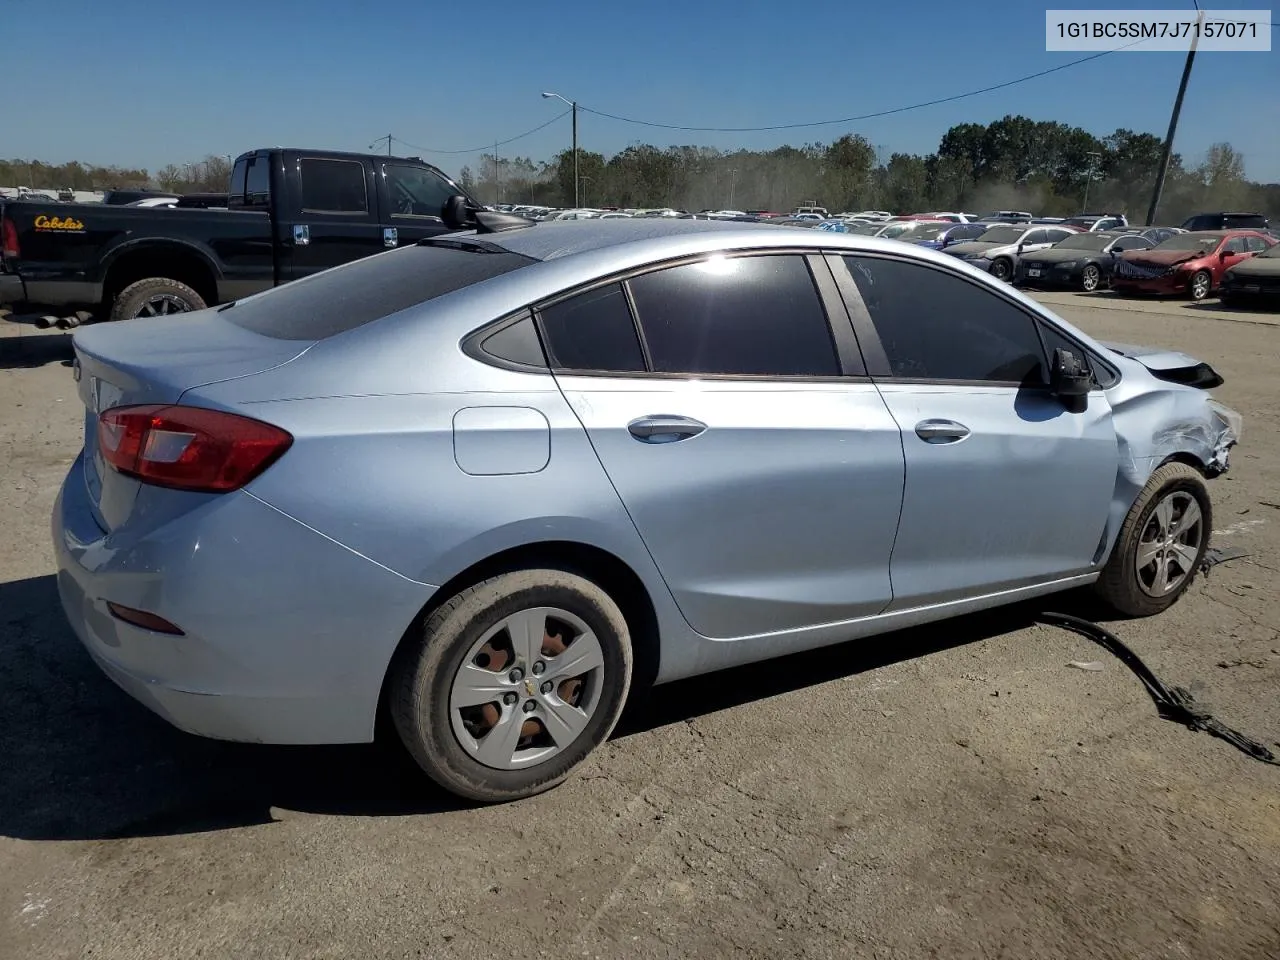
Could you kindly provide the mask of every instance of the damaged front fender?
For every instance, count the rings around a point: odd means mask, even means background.
[[[1208,478],[1216,477],[1228,471],[1230,449],[1240,440],[1243,418],[1239,413],[1194,389],[1151,389],[1150,382],[1140,385],[1135,377],[1132,383],[1121,382],[1108,398],[1111,404],[1118,449],[1117,481],[1109,518],[1106,549],[1101,556],[1108,555],[1126,515],[1153,472],[1166,461],[1189,459],[1200,465]]]

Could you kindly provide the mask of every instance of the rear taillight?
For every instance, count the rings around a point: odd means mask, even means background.
[[[100,414],[98,425],[98,446],[107,464],[122,473],[151,484],[193,491],[224,492],[239,488],[264,471],[290,447],[293,437],[285,431],[260,421],[225,412],[203,408],[168,405],[117,406]]]
[[[11,218],[5,217],[0,222],[0,253],[6,258],[19,259],[21,254],[16,225]]]

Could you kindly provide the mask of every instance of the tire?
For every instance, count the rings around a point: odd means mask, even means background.
[[[1212,504],[1205,481],[1197,470],[1183,463],[1170,462],[1154,471],[1126,516],[1111,555],[1094,587],[1096,594],[1119,613],[1131,617],[1150,616],[1164,611],[1178,599],[1194,579],[1207,548],[1212,528]],[[1153,516],[1160,505],[1171,497],[1180,500],[1193,499],[1200,510],[1199,526],[1193,564],[1173,588],[1157,596],[1145,585],[1138,568],[1138,551],[1145,538],[1151,543],[1151,531],[1160,521]]]
[[[1197,302],[1204,300],[1212,290],[1212,277],[1208,271],[1201,270],[1194,273],[1187,283],[1187,292],[1190,299]]]
[[[1011,261],[1005,258],[1001,258],[994,261],[988,271],[997,279],[1005,282],[1009,282],[1013,273],[1013,267]]]
[[[168,315],[205,309],[207,305],[200,295],[192,288],[178,281],[163,277],[154,277],[140,280],[128,286],[118,294],[110,309],[109,320],[114,321],[129,319],[142,315]],[[147,313],[147,306],[154,306],[155,313]]]
[[[1101,284],[1101,272],[1098,266],[1091,264],[1087,264],[1084,268],[1081,275],[1081,283],[1082,289],[1086,292],[1093,292],[1097,290]]]
[[[504,574],[478,583],[453,596],[427,618],[421,636],[400,649],[391,667],[389,702],[393,723],[405,747],[430,778],[447,790],[468,799],[489,803],[522,799],[560,784],[611,732],[624,706],[634,666],[628,625],[615,602],[596,584],[576,574],[550,569],[531,569]],[[517,638],[501,629],[496,636],[508,640],[513,660],[501,660],[491,681],[485,676],[479,686],[495,690],[493,702],[455,710],[451,702],[456,680],[508,653],[477,645],[512,616],[542,617],[544,613],[525,613],[535,608],[552,608],[579,620],[598,640],[601,666],[583,682],[572,710],[585,715],[585,725],[544,759],[528,761],[538,742],[552,743],[551,724],[567,704],[563,697],[567,674],[558,675],[554,658],[543,653],[551,641],[552,623],[543,619],[544,636],[531,664],[517,653]],[[512,765],[504,769],[481,761],[490,739],[500,729],[512,735],[494,742],[494,752]],[[528,738],[516,733],[534,720],[542,731]],[[474,723],[490,722],[483,736],[473,737]],[[524,676],[512,685],[509,667],[522,669]],[[577,634],[561,652],[571,651],[583,634]],[[516,697],[518,701],[503,707],[502,697]],[[592,699],[592,710],[578,708]],[[525,713],[525,704],[534,704],[533,712]]]

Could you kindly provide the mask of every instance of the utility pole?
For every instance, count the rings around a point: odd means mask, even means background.
[[[1174,103],[1169,126],[1157,173],[1147,217],[1147,226],[1155,225],[1159,205],[1171,157],[1173,145],[1181,108],[1194,61],[1200,33],[1204,23],[1205,15],[1204,10],[1197,13],[1196,27],[1187,56]]]
[[[368,149],[372,150],[380,143],[384,140],[386,141],[387,152],[387,156],[391,156],[392,150],[392,143],[393,137],[390,133],[385,136],[376,139],[369,145]]]
[[[498,154],[499,143],[495,140],[495,147],[493,156],[494,164],[495,196],[495,207],[500,203],[501,197],[501,171]]]
[[[737,169],[732,167],[729,171],[730,175],[730,183],[729,206],[730,209],[734,209],[734,204],[736,188],[736,179]]]
[[[551,92],[544,92],[540,95],[545,99],[552,98],[558,99],[570,106],[572,114],[572,145],[573,167],[574,197],[574,209],[580,208],[580,187],[578,138],[578,104],[576,100],[570,100],[561,95]]]
[[[1088,198],[1091,182],[1095,177],[1097,161],[1103,156],[1100,152],[1089,152],[1085,155],[1089,158],[1089,163],[1086,172],[1086,181],[1082,206],[1082,213],[1088,213]]]

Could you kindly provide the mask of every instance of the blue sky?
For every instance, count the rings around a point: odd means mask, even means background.
[[[538,96],[549,89],[606,112],[647,120],[697,126],[753,126],[838,118],[923,101],[1009,80],[1086,55],[1044,52],[1045,8],[1190,8],[1191,0],[1113,4],[989,0],[980,4],[922,0],[912,3],[751,0],[578,0],[449,4],[427,0],[378,0],[369,4],[290,0],[5,0],[0,9],[8,92],[0,109],[0,154],[60,162],[72,159],[150,168],[276,144],[361,150],[388,131],[416,148],[465,149],[513,136],[555,116],[564,106]],[[1121,126],[1164,136],[1184,54],[1124,52],[997,92],[866,122],[791,131],[727,134],[657,130],[582,114],[580,145],[609,154],[635,142],[759,148],[860,134],[889,152],[931,152],[952,123],[988,122],[1010,113],[1080,125],[1102,136]],[[1194,163],[1214,141],[1228,141],[1244,154],[1250,178],[1280,182],[1280,48],[1267,53],[1202,53],[1197,58],[1174,149]],[[545,159],[569,144],[568,117],[500,151]],[[399,153],[419,153],[453,173],[480,157],[396,146]],[[1267,8],[1256,0],[1234,0],[1210,7]]]

